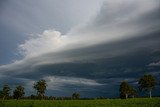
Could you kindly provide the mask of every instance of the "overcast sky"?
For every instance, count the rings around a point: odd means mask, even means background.
[[[153,74],[159,80],[160,73],[158,70],[160,66],[160,17],[159,13],[160,9],[160,0],[118,0],[114,1],[110,0],[33,0],[2,0],[0,3],[0,78],[1,84],[8,84],[14,87],[18,84],[24,85],[28,94],[36,92],[31,87],[34,82],[40,79],[45,79],[49,85],[47,92],[48,95],[63,96],[70,96],[75,91],[80,92],[83,97],[107,96],[111,97],[119,95],[118,88],[120,82],[126,80],[136,88],[136,85],[138,78],[145,74]],[[160,87],[158,85],[153,94],[156,95]]]

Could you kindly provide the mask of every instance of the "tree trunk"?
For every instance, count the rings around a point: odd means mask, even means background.
[[[128,94],[125,94],[125,98],[127,99],[128,98]]]
[[[3,101],[5,98],[5,96],[3,96]]]
[[[40,92],[41,100],[43,100],[43,94],[41,93]]]
[[[152,98],[152,94],[150,89],[149,93],[149,97]]]

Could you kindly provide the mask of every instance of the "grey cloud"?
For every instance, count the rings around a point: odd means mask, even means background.
[[[130,38],[143,35],[144,34],[150,33],[155,31],[159,31],[160,15],[158,14],[160,10],[159,2],[155,0],[151,1],[147,0],[148,1],[140,0],[142,1],[137,0],[131,1],[121,0],[119,0],[115,1],[105,1],[101,9],[95,18],[91,19],[93,20],[91,21],[85,25],[83,25],[74,29],[70,32],[72,36],[73,35],[82,35],[80,36],[90,40],[90,38],[92,38],[94,43],[103,42],[109,42],[123,39]]]
[[[149,66],[160,66],[160,61],[156,62],[153,62],[148,65]]]
[[[25,33],[38,33],[44,30],[44,29],[53,28],[54,28],[62,32],[62,33],[66,33],[72,27],[80,23],[85,21],[100,7],[100,2],[104,0],[92,0],[93,1],[89,8],[87,4],[91,1],[91,0],[86,0],[76,1],[76,2],[73,0],[68,1],[62,0],[64,1],[54,0],[38,0],[40,1],[24,0],[25,1],[17,0],[13,1],[7,0],[2,0],[1,3],[2,7],[0,13],[1,14],[0,18],[3,23],[10,28],[14,29],[14,30]],[[82,5],[83,3],[83,8],[81,7]],[[64,25],[65,23],[65,27]]]

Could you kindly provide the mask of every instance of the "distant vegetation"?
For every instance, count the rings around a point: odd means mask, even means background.
[[[25,91],[24,87],[20,85],[16,87],[13,91],[13,94],[11,95],[12,90],[11,89],[8,85],[4,85],[2,89],[0,91],[0,99],[4,100],[7,99],[38,99],[43,100],[41,99],[51,100],[55,99],[60,100],[64,100],[62,99],[69,100],[74,99],[72,100],[80,99],[80,93],[75,92],[70,96],[72,97],[61,97],[45,96],[45,92],[47,88],[47,84],[45,80],[39,80],[33,84],[33,89],[34,89],[38,92],[35,95],[25,96]],[[152,75],[143,75],[139,80],[137,86],[139,89],[139,91],[143,91],[148,93],[149,97],[152,98],[152,94],[151,94],[157,84],[157,82],[154,76]],[[122,81],[120,85],[119,91],[120,95],[119,97],[123,99],[132,98],[138,97],[138,90],[132,86],[126,81]],[[99,97],[99,99],[104,99],[104,97]],[[85,99],[94,99],[92,98],[82,98]]]

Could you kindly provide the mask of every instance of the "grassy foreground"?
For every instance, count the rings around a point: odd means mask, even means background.
[[[37,100],[10,100],[0,101],[0,107],[160,107],[160,98],[151,98],[153,99],[145,98],[136,98],[134,99],[126,99],[128,100],[122,99],[113,99],[97,100],[41,100],[43,101]]]

